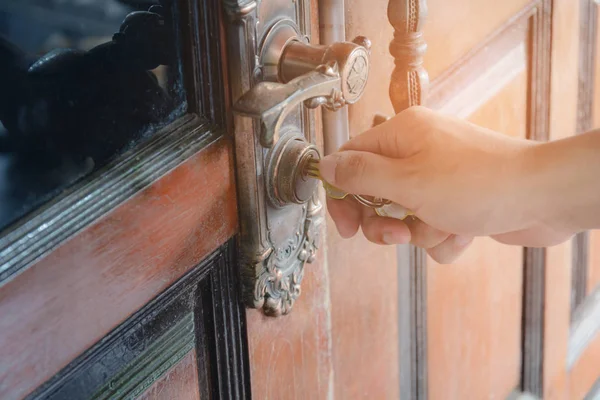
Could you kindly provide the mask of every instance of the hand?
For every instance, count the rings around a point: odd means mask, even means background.
[[[411,243],[426,249],[431,257],[442,263],[452,262],[470,243],[475,236],[491,236],[504,243],[531,246],[544,246],[560,242],[568,238],[574,232],[557,232],[543,223],[530,198],[532,183],[527,173],[531,168],[531,149],[539,145],[534,142],[513,138],[417,106],[403,112],[386,122],[349,141],[336,153],[326,157],[320,163],[321,174],[330,183],[348,192],[387,198],[413,211],[417,219],[410,217],[403,221],[381,217],[352,200],[328,200],[329,211],[342,237],[351,237],[362,227],[363,232],[370,241],[381,244]]]

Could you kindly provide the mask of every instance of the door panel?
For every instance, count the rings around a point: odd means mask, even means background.
[[[523,283],[523,250],[517,247],[504,246],[489,239],[475,240],[472,246],[458,262],[450,266],[436,266],[428,261],[428,342],[429,394],[434,398],[504,398],[518,385],[521,378],[521,331]],[[448,111],[486,127],[523,138],[543,139],[548,126],[549,50],[549,25],[546,19],[547,2],[530,2],[504,16],[504,22],[486,21],[486,25],[497,26],[487,38],[481,38],[478,45],[446,72],[431,83],[431,95],[433,105],[442,104],[441,111]],[[502,15],[502,10],[497,10],[497,3],[484,5],[492,15]],[[470,25],[456,29],[470,36],[475,27]],[[462,75],[468,78],[459,84],[451,85]],[[438,57],[431,46],[428,51],[431,57]]]
[[[545,373],[544,394],[551,398],[595,398],[598,394],[598,384],[600,377],[600,370],[595,362],[600,344],[598,340],[600,303],[598,295],[596,269],[596,255],[599,244],[595,232],[577,234],[573,242],[572,251],[572,261],[566,264],[573,268],[565,270],[564,266],[552,265],[552,269],[548,270],[546,278],[547,283],[544,308],[545,325],[544,340],[549,342],[545,345],[543,364]],[[576,134],[584,132],[594,127],[593,112],[599,99],[594,92],[595,71],[597,62],[597,20],[598,6],[592,1],[581,0],[574,8],[571,3],[562,5],[565,9],[563,16],[563,22],[560,26],[562,39],[558,44],[567,45],[565,37],[569,38],[570,46],[577,48],[578,52],[572,61],[577,69],[578,83],[573,84],[568,92],[558,92],[553,100],[558,105],[555,115],[557,127],[562,130],[564,122],[574,125]],[[575,86],[576,114],[570,108],[557,110],[572,94]],[[565,14],[577,20],[577,32],[568,27],[564,18]],[[557,138],[568,136],[556,129],[555,134]],[[568,300],[570,307],[564,307]]]
[[[424,60],[424,65],[429,74],[430,79],[434,80],[445,71],[488,38],[491,34],[502,27],[529,4],[529,0],[515,0],[496,2],[491,6],[489,2],[474,0],[464,0],[449,2],[441,0],[430,0],[427,2],[428,8],[427,27],[424,31],[425,39],[428,45]],[[468,26],[465,26],[465,21],[469,21]]]
[[[521,320],[523,272],[522,267],[523,250],[518,247],[508,247],[487,238],[478,238],[454,266],[440,265],[428,260],[428,289],[429,325],[428,350],[430,367],[429,374],[429,396],[434,399],[443,398],[449,393],[458,398],[482,398],[501,397],[516,387],[520,379],[521,339]],[[527,129],[527,88],[526,55],[524,45],[526,31],[520,27],[510,31],[511,38],[494,38],[486,48],[487,58],[495,57],[498,61],[489,65],[489,69],[477,68],[481,63],[473,62],[469,72],[471,86],[462,86],[462,90],[444,102],[443,111],[461,113],[471,122],[524,139]],[[472,59],[485,61],[477,52]],[[517,71],[509,80],[505,77],[512,71]],[[474,71],[480,71],[482,78],[478,78]],[[432,96],[437,92],[433,86]]]
[[[0,1],[0,28],[32,54],[46,45],[75,48],[45,57],[38,70],[2,55],[1,78],[4,89],[12,67],[18,67],[10,83],[30,98],[13,97],[8,114],[4,98],[0,105],[4,131],[25,133],[20,139],[31,141],[36,157],[24,158],[43,171],[32,175],[45,190],[57,171],[45,170],[44,157],[71,165],[71,157],[93,158],[95,168],[68,181],[49,197],[37,192],[29,193],[37,208],[25,207],[21,218],[0,232],[0,354],[5,362],[0,365],[0,395],[3,399],[36,398],[162,398],[189,395],[193,398],[248,398],[249,386],[245,316],[242,306],[234,236],[239,228],[232,140],[225,127],[226,86],[222,46],[222,6],[219,1],[171,0],[126,1],[114,0],[40,2],[35,0],[19,2]],[[21,128],[39,117],[43,123],[35,133],[43,136],[50,148],[40,148]],[[0,157],[19,157],[31,149],[6,147],[3,140]],[[4,162],[2,173],[31,173],[27,164],[16,170]],[[19,192],[5,186],[7,175],[2,177],[2,196],[18,196]],[[173,108],[165,108],[156,92],[168,97]],[[140,79],[153,88],[136,91]],[[18,120],[24,111],[39,112]],[[157,56],[159,65],[170,64],[156,70],[153,65]],[[98,156],[83,150],[105,151]]]
[[[332,221],[328,221],[328,256],[331,292],[331,329],[333,341],[333,368],[335,379],[335,394],[340,398],[357,399],[362,398],[395,399],[399,398],[398,367],[397,290],[396,286],[397,274],[394,267],[396,263],[396,255],[393,248],[382,248],[371,243],[359,235],[349,240],[340,238]],[[357,366],[365,366],[360,368],[360,374],[357,374]],[[349,249],[361,249],[353,252]]]
[[[0,314],[11,317],[2,318],[0,323],[3,334],[0,338],[2,358],[15,360],[12,365],[4,364],[2,373],[6,388],[20,386],[26,391],[36,387],[63,368],[72,359],[101,338],[196,265],[235,232],[237,220],[230,148],[226,140],[220,139],[118,208],[108,214],[0,288]],[[214,196],[205,196],[207,189]],[[142,243],[154,243],[143,247]]]
[[[400,383],[403,395],[413,398],[478,398],[506,397],[515,387],[544,398],[580,398],[597,395],[600,387],[598,368],[593,363],[599,327],[596,285],[597,233],[577,235],[572,249],[569,243],[546,249],[522,249],[504,246],[485,240],[478,240],[456,265],[438,266],[413,249],[399,248]],[[391,89],[396,111],[424,102],[431,107],[515,136],[537,140],[558,139],[590,129],[597,118],[597,72],[598,2],[541,1],[465,4],[408,0],[389,2],[390,20],[395,30],[390,50],[395,57],[396,68],[391,78]],[[376,93],[367,93],[373,101],[350,109],[357,126],[373,120],[374,113],[388,109],[387,99],[376,99],[383,91],[382,77],[389,76],[393,67],[384,51],[384,45],[374,43],[377,64]],[[376,19],[365,23],[358,21],[362,2],[354,1],[359,12],[347,11],[350,27],[363,26],[385,32]],[[423,63],[432,81],[430,85],[421,65],[423,52],[421,31],[428,46]],[[368,2],[371,10],[383,9],[388,2]],[[426,8],[428,12],[427,22],[423,23]],[[496,354],[497,346],[505,346]]]
[[[556,297],[558,313],[568,310],[569,287],[563,286],[571,280],[565,265],[571,265],[569,246],[558,246],[547,251],[504,246],[489,240],[477,240],[472,247],[454,266],[440,266],[423,258],[419,251],[399,248],[400,343],[400,385],[403,395],[412,398],[504,398],[516,387],[539,394],[550,381],[560,384],[560,364],[546,365],[544,357],[565,364],[569,325],[560,316],[540,311],[549,309],[550,297]],[[431,107],[514,136],[540,140],[573,133],[576,125],[578,50],[578,10],[567,2],[532,1],[492,3],[474,2],[462,4],[433,1],[390,1],[390,19],[396,31],[390,49],[395,56],[396,70],[391,82],[396,111],[424,102]],[[374,68],[378,70],[374,85],[380,96],[393,67],[384,50],[387,43],[374,44],[374,58],[381,54]],[[377,99],[374,92],[368,105],[358,105],[350,110],[357,124],[372,121],[375,113],[389,109],[387,99]],[[349,27],[362,26],[358,18],[362,1],[356,1],[349,7],[359,12],[347,11]],[[421,31],[428,45],[423,64],[432,81],[430,85],[421,67]],[[386,32],[375,16],[365,27]],[[371,10],[384,9],[388,2],[368,2]],[[421,20],[426,7],[428,15],[424,24]],[[561,340],[564,344],[558,347],[550,346]],[[391,31],[386,40],[392,40]]]
[[[252,384],[252,398],[259,399],[326,399],[334,393],[334,370],[332,364],[332,340],[330,328],[330,310],[328,288],[328,277],[324,267],[323,253],[320,253],[316,261],[307,268],[303,280],[303,294],[290,314],[276,319],[264,316],[255,310],[247,310],[248,346]]]
[[[520,364],[522,269],[522,250],[516,247],[508,249],[493,240],[481,238],[475,240],[471,248],[463,255],[458,263],[451,265],[437,265],[432,261],[428,260],[428,329],[429,395],[431,399],[454,398],[503,398],[519,384]],[[491,260],[489,254],[495,254]]]
[[[452,392],[452,398],[485,398],[506,396],[518,383],[520,378],[522,285],[523,281],[522,260],[524,251],[517,247],[508,247],[486,238],[478,238],[455,265],[439,265],[428,259],[428,328],[429,396],[434,399],[443,398]],[[515,27],[509,27],[496,36],[488,39],[480,52],[475,52],[461,64],[456,74],[446,74],[432,83],[431,96],[434,108],[465,118],[474,123],[524,139],[527,131],[527,56],[525,46],[527,38],[526,21],[520,21]],[[459,83],[464,73],[469,82]]]
[[[525,138],[527,127],[527,74],[524,68],[505,85],[491,98],[483,104],[469,116],[468,120],[474,124],[485,125],[489,128],[517,138]],[[524,53],[520,56],[524,59]]]
[[[245,398],[248,392],[247,367],[244,355],[245,345],[239,338],[243,331],[243,313],[239,306],[239,288],[235,279],[235,268],[232,262],[235,249],[230,241],[205,258],[202,262],[105,336],[71,362],[57,374],[35,390],[28,398],[60,399],[71,398],[136,398],[151,390],[174,390],[187,387],[189,391],[195,383],[195,391],[202,398]],[[12,385],[12,391],[4,398],[21,398]],[[195,378],[190,380],[188,369],[192,369]],[[171,375],[174,386],[164,380]],[[175,375],[183,366],[186,374]]]

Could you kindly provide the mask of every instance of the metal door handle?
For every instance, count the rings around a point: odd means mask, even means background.
[[[316,70],[300,76],[285,84],[272,82],[261,82],[241,97],[234,107],[234,111],[241,115],[247,116],[261,120],[261,130],[260,141],[261,145],[267,148],[272,147],[275,141],[279,139],[279,130],[286,116],[300,104],[304,102],[311,108],[323,104],[333,109],[341,107],[343,101],[339,93],[341,78],[335,70],[338,67],[334,64],[320,67]]]
[[[320,158],[309,109],[323,106],[331,110],[337,110],[358,100],[364,91],[368,77],[370,41],[360,36],[352,42],[340,42],[325,46],[309,45],[293,20],[280,18],[253,43],[259,43],[257,53],[248,58],[256,60],[251,72],[252,79],[244,92],[236,100],[233,107],[235,115],[236,155],[240,213],[240,257],[244,295],[248,305],[263,310],[265,314],[275,316],[289,313],[300,294],[304,265],[313,261],[319,245],[321,228],[323,220],[322,207],[317,193],[318,181],[307,176],[304,168],[310,160]],[[232,48],[231,60],[240,55]],[[253,121],[260,121],[260,127]]]
[[[347,104],[354,104],[363,94],[369,74],[369,55],[371,44],[367,38],[359,36],[352,42],[338,42],[328,46],[314,46],[297,40],[295,32],[285,24],[275,26],[267,37],[267,47],[263,57],[263,64],[267,66],[265,78],[272,81],[262,81],[240,97],[234,106],[234,110],[237,114],[256,118],[261,120],[260,144],[268,149],[279,139],[279,131],[286,116],[302,103],[311,109],[322,105],[331,110],[337,110]]]

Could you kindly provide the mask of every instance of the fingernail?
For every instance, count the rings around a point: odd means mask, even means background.
[[[319,169],[320,173],[324,180],[331,184],[335,184],[335,171],[337,163],[337,155],[329,155],[320,160],[319,165]]]
[[[390,245],[397,244],[404,244],[408,243],[410,239],[404,235],[399,234],[392,232],[384,232],[382,236],[382,241],[386,244]]]

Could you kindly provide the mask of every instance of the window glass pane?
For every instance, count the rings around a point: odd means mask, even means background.
[[[176,28],[174,4],[167,0],[0,0],[0,229],[13,222],[88,174],[100,168],[113,158],[151,136],[156,131],[185,113],[186,103],[181,70],[179,35]]]

